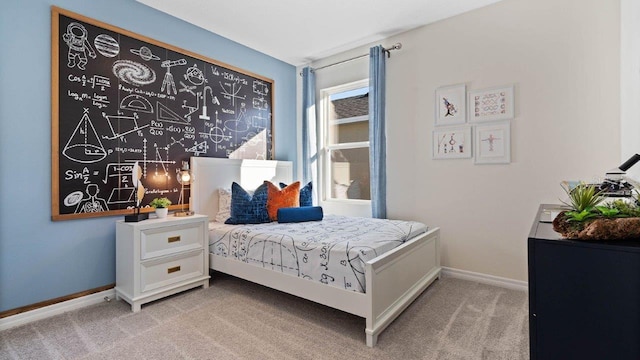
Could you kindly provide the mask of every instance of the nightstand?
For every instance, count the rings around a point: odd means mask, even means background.
[[[186,217],[169,216],[163,219],[151,219],[139,222],[125,222],[121,220],[116,223],[116,300],[121,298],[130,304],[134,313],[140,311],[141,305],[188,289],[200,286],[207,288],[209,284],[208,229],[208,217],[204,215],[194,215]]]

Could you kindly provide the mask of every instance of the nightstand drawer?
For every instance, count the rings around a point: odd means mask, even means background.
[[[203,234],[204,230],[202,222],[194,223],[177,226],[156,228],[142,231],[141,236],[141,260],[144,260],[185,251],[203,248]]]
[[[204,275],[204,251],[200,250],[161,260],[153,260],[141,263],[141,274],[140,291],[144,292],[152,290],[200,276]]]

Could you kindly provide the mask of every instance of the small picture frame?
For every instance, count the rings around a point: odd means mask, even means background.
[[[446,86],[436,89],[435,96],[436,119],[435,124],[437,126],[445,126],[459,124],[464,124],[466,121],[466,84],[459,84],[457,85]]]
[[[468,97],[469,119],[470,122],[480,122],[510,119],[514,117],[514,85],[510,85],[500,87],[485,89],[469,91]]]
[[[433,130],[432,141],[432,159],[447,159],[470,158],[472,157],[472,145],[471,126],[455,126],[457,127],[437,128]]]
[[[475,164],[506,164],[511,162],[510,149],[510,121],[503,121],[494,123],[480,124],[475,126],[475,137],[474,141],[475,147],[474,151],[475,157]]]

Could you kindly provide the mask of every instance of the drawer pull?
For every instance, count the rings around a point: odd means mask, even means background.
[[[172,236],[174,237],[169,237],[168,239],[168,243],[179,242],[180,240],[180,236]]]
[[[176,267],[172,267],[167,269],[167,273],[170,274],[175,272],[180,271],[180,266],[174,266]]]

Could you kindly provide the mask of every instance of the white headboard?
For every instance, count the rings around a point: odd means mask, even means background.
[[[283,182],[288,184],[292,182],[292,162],[288,161],[262,160],[251,160],[216,158],[191,157],[191,167],[194,177],[194,181],[191,186],[190,210],[194,211],[199,214],[207,214],[212,221],[218,211],[218,188],[230,188],[233,180],[248,190],[253,190],[262,184],[265,179],[274,183]]]

